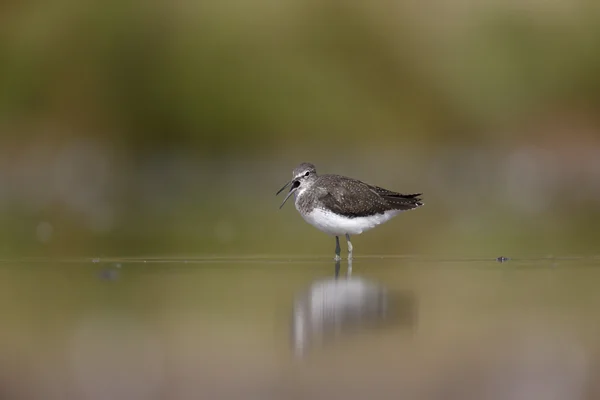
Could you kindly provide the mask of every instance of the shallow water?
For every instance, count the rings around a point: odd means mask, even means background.
[[[597,314],[599,305],[600,258],[512,259],[502,263],[494,259],[442,259],[415,257],[372,257],[355,259],[350,270],[345,260],[338,265],[324,257],[214,257],[202,258],[78,259],[64,260],[5,260],[0,262],[0,314],[3,318],[0,334],[0,398],[87,399],[380,399],[592,399],[600,397],[600,319]]]

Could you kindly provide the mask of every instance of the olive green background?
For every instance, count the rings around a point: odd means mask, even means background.
[[[289,204],[280,212],[274,193],[289,177],[294,166],[303,161],[315,162],[320,172],[349,175],[397,191],[422,192],[426,205],[354,240],[357,254],[435,254],[452,256],[547,255],[596,254],[600,188],[600,159],[598,107],[600,100],[600,10],[596,2],[474,1],[387,2],[270,0],[206,2],[164,1],[4,1],[0,15],[0,253],[4,256],[120,256],[228,254],[327,255],[333,252],[334,241],[303,222]]]
[[[4,0],[0,6],[0,346],[0,399],[397,399],[597,399],[599,391],[598,255],[600,204],[600,7],[597,1],[480,0],[376,1],[309,0],[141,1]],[[355,259],[351,278],[345,276],[345,260],[339,280],[332,283],[334,240],[305,223],[290,204],[278,211],[282,197],[274,197],[299,162],[314,162],[319,172],[345,174],[398,192],[422,192],[425,206],[404,214],[370,232],[353,238]],[[295,360],[290,337],[297,295],[314,299],[313,313],[338,298],[310,291],[326,282],[335,295],[339,286],[363,280],[406,295],[415,302],[410,326],[393,325],[374,330],[361,320],[350,334],[336,324],[338,336],[303,360]]]

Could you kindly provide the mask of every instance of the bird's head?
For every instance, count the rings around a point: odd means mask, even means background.
[[[316,169],[314,165],[309,163],[302,163],[293,170],[292,174],[293,178],[280,189],[276,194],[277,195],[283,191],[287,187],[291,185],[290,189],[288,193],[281,204],[281,209],[289,197],[299,189],[305,189],[309,187],[314,181],[317,177],[317,173]]]

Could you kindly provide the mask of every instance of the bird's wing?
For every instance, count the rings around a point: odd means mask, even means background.
[[[409,210],[422,205],[421,200],[417,197],[421,194],[411,194],[405,195],[375,186],[369,185],[361,181],[345,177],[342,179],[328,180],[326,185],[319,185],[318,190],[318,199],[324,206],[338,214],[350,217],[360,217],[381,214],[389,210]]]
[[[409,210],[424,205],[419,197],[421,193],[408,194],[404,194],[392,191],[379,187],[375,186],[371,186],[372,189],[388,202],[391,207],[396,210]]]
[[[338,214],[353,218],[354,217],[363,217],[377,214],[381,214],[390,209],[388,202],[368,185],[360,181],[349,178],[345,178],[327,182],[328,184],[319,187],[319,200],[324,206]]]
[[[368,185],[369,187],[379,195],[383,197],[397,197],[412,198],[417,197],[421,195],[421,193],[415,194],[404,194],[389,190],[384,188],[372,185]]]

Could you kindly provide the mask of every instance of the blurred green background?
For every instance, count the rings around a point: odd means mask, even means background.
[[[5,1],[0,7],[0,252],[4,257],[64,255],[107,256],[241,254],[330,255],[335,241],[306,224],[289,204],[279,212],[280,199],[273,196],[299,162],[312,161],[322,173],[340,173],[401,192],[424,192],[424,206],[354,240],[356,254],[435,254],[467,256],[596,254],[600,195],[600,5],[593,1],[445,1],[367,2],[332,0],[271,0],[206,2],[125,0],[104,2],[56,0],[50,1]]]
[[[600,204],[600,2],[589,0],[433,0],[429,1],[277,0],[172,1],[6,0],[0,4],[0,311],[0,398],[21,399],[373,398],[373,393],[429,399],[469,398],[598,399],[600,377],[598,258],[572,262],[543,256],[598,255]],[[422,192],[425,205],[353,240],[356,258],[352,279],[332,281],[334,240],[304,222],[290,203],[278,211],[282,198],[274,194],[290,178],[292,169],[302,161],[315,163],[320,173],[339,173],[400,192]],[[304,311],[316,321],[338,286],[364,279],[414,297],[415,326],[408,332],[393,327],[336,343],[304,365],[292,363],[290,322]],[[301,294],[311,299],[312,307],[298,308],[294,299]],[[495,263],[495,256],[537,259]],[[383,260],[364,255],[411,255]],[[60,261],[31,263],[29,256]],[[360,289],[346,300],[360,300]]]

